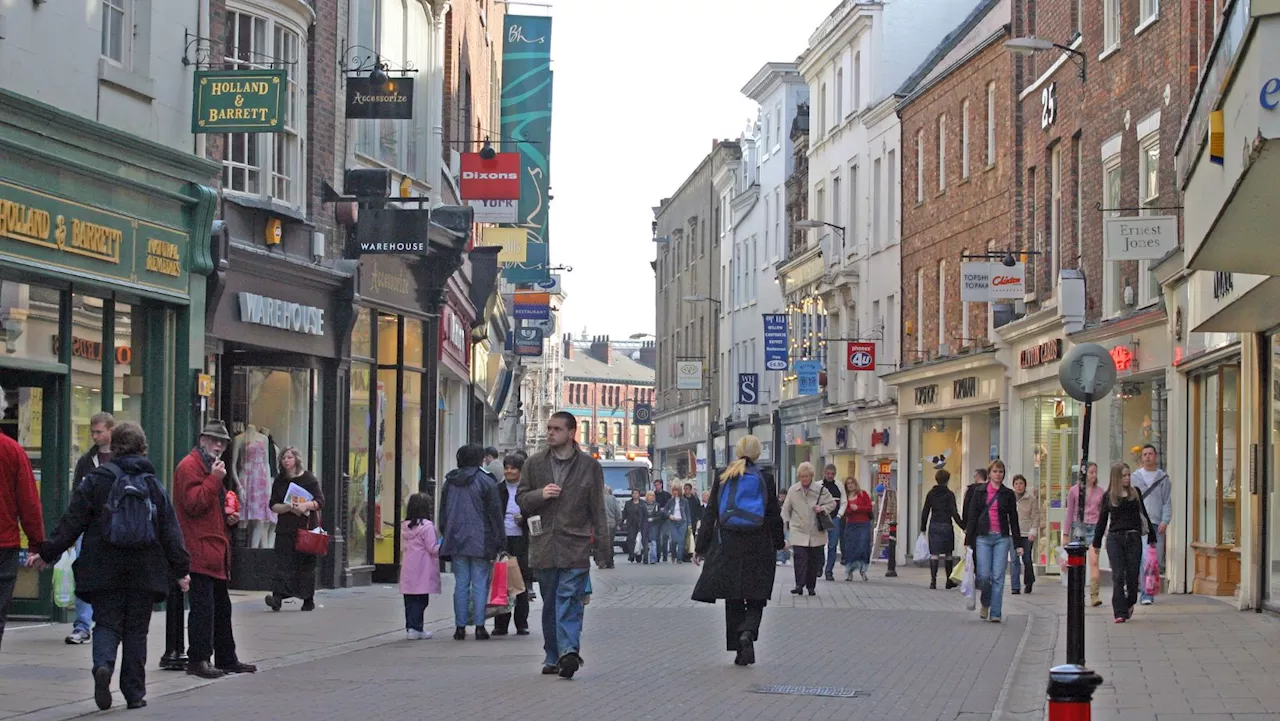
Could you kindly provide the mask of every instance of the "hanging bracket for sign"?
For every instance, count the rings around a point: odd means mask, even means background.
[[[364,46],[345,46],[338,60],[338,65],[341,70],[349,75],[368,73],[372,78],[381,73],[384,77],[389,73],[402,77],[419,72],[412,62],[406,61],[402,66],[397,66],[391,63],[371,49]]]
[[[1095,204],[1095,210],[1099,212],[1129,212],[1152,211],[1180,211],[1184,209],[1184,206],[1153,206],[1139,207],[1117,208],[1103,208],[1100,201]]]
[[[298,64],[297,60],[289,61],[252,51],[245,48],[238,48],[229,53],[224,51],[224,55],[231,56],[222,61],[215,61],[215,48],[223,48],[223,43],[207,37],[200,36],[184,30],[184,53],[180,62],[185,66],[193,66],[197,69],[290,69]]]

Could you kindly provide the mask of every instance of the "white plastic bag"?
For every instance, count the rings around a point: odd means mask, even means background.
[[[928,542],[926,534],[920,533],[916,539],[913,558],[917,560],[930,557]]]
[[[78,556],[75,547],[66,551],[54,567],[53,572],[52,585],[55,604],[60,608],[69,609],[74,608],[76,603],[74,575],[72,565]]]
[[[974,569],[974,559],[972,549],[966,548],[964,559],[964,570],[962,576],[960,589],[966,598],[966,610],[974,610],[976,607],[976,581]]]
[[[1059,568],[1060,574],[1060,580],[1063,587],[1067,587],[1068,583],[1068,555],[1063,546],[1057,546],[1055,555]]]

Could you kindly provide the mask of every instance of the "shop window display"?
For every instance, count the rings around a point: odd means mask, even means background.
[[[232,379],[232,442],[227,453],[229,472],[241,497],[242,518],[247,524],[247,546],[262,549],[274,547],[276,517],[269,505],[271,487],[278,468],[278,450],[290,445],[309,450],[311,443],[311,406],[312,372],[304,369],[279,369],[255,367],[235,367]]]
[[[911,445],[911,462],[914,473],[915,497],[921,500],[936,484],[934,478],[937,471],[945,469],[952,475],[948,487],[956,496],[958,507],[963,500],[963,490],[968,481],[964,476],[964,439],[962,431],[963,423],[961,417],[919,419],[910,421]]]
[[[1237,546],[1237,525],[1239,520],[1238,489],[1240,467],[1239,446],[1239,366],[1226,366],[1195,378],[1195,464],[1196,474],[1195,531],[1193,536],[1199,544]]]
[[[1030,441],[1030,447],[1023,456],[1030,461],[1030,468],[1010,469],[1010,474],[1022,472],[1036,491],[1041,506],[1042,528],[1034,550],[1035,564],[1051,575],[1059,573],[1054,550],[1070,540],[1064,529],[1068,528],[1065,517],[1067,493],[1078,477],[1078,464],[1080,445],[1079,431],[1082,405],[1065,396],[1049,395],[1023,399],[1023,414],[1026,424],[1024,437]]]
[[[1264,594],[1272,611],[1280,609],[1280,334],[1271,337],[1269,410],[1270,420],[1270,475],[1267,494],[1264,498],[1267,510],[1267,532],[1268,546],[1265,551],[1267,577]]]
[[[347,505],[348,513],[347,523],[348,557],[348,566],[361,566],[369,563],[368,489],[370,476],[370,458],[378,458],[378,452],[371,452],[370,429],[377,400],[376,391],[371,390],[372,369],[369,364],[353,363],[350,384],[350,404],[348,438],[349,447],[347,472],[349,476]],[[378,425],[377,432],[382,430]]]
[[[1111,412],[1110,444],[1111,458],[1135,468],[1141,463],[1141,448],[1148,443],[1154,445],[1162,456],[1166,453],[1165,440],[1167,425],[1167,388],[1162,378],[1144,381],[1123,381],[1118,384],[1110,399],[1112,405]]]

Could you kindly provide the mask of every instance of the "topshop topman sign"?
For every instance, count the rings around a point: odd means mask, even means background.
[[[275,299],[246,292],[239,292],[240,321],[311,335],[324,336],[324,309]]]
[[[284,92],[287,85],[287,70],[204,70],[195,72],[192,120],[192,133],[244,132],[251,133],[272,133],[283,131]]]

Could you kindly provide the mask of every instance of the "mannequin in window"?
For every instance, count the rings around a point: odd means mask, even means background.
[[[269,505],[273,473],[271,458],[273,442],[267,431],[249,423],[243,432],[233,440],[233,465],[242,493],[242,518],[249,522],[251,548],[273,548],[276,517],[271,511]]]

